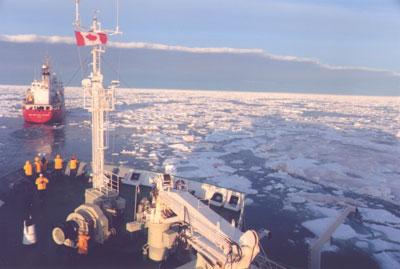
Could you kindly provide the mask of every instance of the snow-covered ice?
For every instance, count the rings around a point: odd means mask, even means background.
[[[246,192],[251,195],[246,202],[255,204],[266,195],[275,195],[283,201],[282,209],[292,212],[302,210],[312,213],[301,224],[316,235],[321,233],[319,226],[325,225],[339,214],[346,205],[359,206],[365,229],[371,231],[369,237],[356,231],[348,223],[341,225],[335,236],[341,240],[352,240],[356,246],[371,252],[383,268],[400,267],[398,234],[400,227],[400,218],[384,208],[367,208],[367,202],[351,197],[349,193],[378,198],[400,206],[400,97],[339,96],[273,93],[227,92],[135,89],[118,89],[116,111],[109,116],[116,134],[123,130],[126,135],[124,148],[118,151],[119,155],[113,155],[118,161],[125,162],[124,158],[147,160],[150,168],[167,168],[168,172],[185,177],[194,177]],[[20,117],[21,99],[27,86],[0,86],[0,116],[5,117]],[[78,110],[82,107],[82,91],[78,88],[66,88],[66,105],[69,111]],[[70,127],[90,128],[90,122],[70,121]]]
[[[320,235],[324,232],[327,227],[329,227],[332,222],[334,222],[335,218],[320,218],[322,219],[317,219],[308,221],[303,223],[302,225],[316,235]],[[335,239],[347,240],[356,236],[356,232],[348,225],[343,224],[339,226],[339,228],[333,233],[332,237]]]

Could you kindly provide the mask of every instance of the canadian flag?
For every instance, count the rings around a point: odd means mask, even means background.
[[[102,44],[106,44],[107,42],[107,35],[103,33],[92,33],[75,31],[75,34],[78,46],[84,46]]]

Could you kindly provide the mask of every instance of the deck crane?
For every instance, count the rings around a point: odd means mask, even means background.
[[[126,229],[131,232],[139,231],[144,228],[148,228],[148,239],[146,247],[150,259],[156,261],[162,261],[169,255],[178,236],[197,251],[197,258],[195,264],[195,268],[250,268],[252,263],[260,252],[259,235],[253,230],[249,230],[245,232],[240,231],[233,223],[230,223],[201,201],[185,188],[180,188],[175,185],[176,181],[165,183],[162,178],[157,178],[153,181],[154,187],[151,193],[152,198],[152,202],[140,209],[136,220],[127,224]],[[282,268],[277,264],[275,268]],[[177,225],[181,228],[176,229]]]

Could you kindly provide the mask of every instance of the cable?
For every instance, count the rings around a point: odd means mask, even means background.
[[[112,145],[112,163],[114,163],[114,156],[113,152],[114,154],[115,144],[115,126],[114,128],[113,135],[112,136],[113,140]]]
[[[120,75],[119,71],[116,71],[110,63],[102,56],[103,63],[105,63],[107,67],[109,67],[110,70],[116,75],[120,82],[126,86],[126,88],[133,88],[128,84],[130,83],[128,83],[122,79],[121,81],[120,79]]]
[[[81,56],[80,52],[80,48],[78,45],[77,47],[79,58],[80,65],[81,69],[82,77],[84,77],[84,74],[83,69]]]
[[[69,86],[72,81],[75,77],[76,75],[79,71],[82,66],[78,67],[77,69],[71,78],[65,85],[66,87]],[[88,60],[90,53],[86,58],[84,62],[86,63]],[[82,78],[84,77],[87,71],[87,67],[85,71],[84,69],[84,72]],[[81,70],[83,72],[82,68]]]

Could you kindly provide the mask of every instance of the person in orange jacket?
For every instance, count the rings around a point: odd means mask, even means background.
[[[35,157],[34,170],[37,175],[41,173],[42,171],[42,163],[39,158],[40,157]]]
[[[46,188],[47,190],[47,185],[49,182],[49,180],[45,177],[43,177],[43,174],[40,174],[38,178],[37,177],[35,184],[37,185],[38,195],[39,193],[39,198],[42,202],[43,201],[45,194]]]
[[[55,159],[54,160],[54,166],[56,174],[57,175],[62,175],[63,163],[63,159],[61,159],[60,155],[57,155]]]
[[[75,155],[73,155],[70,161],[70,176],[72,177],[76,177],[78,168],[79,162],[76,158]]]
[[[33,169],[32,165],[29,160],[27,160],[25,165],[24,168],[26,177],[30,180],[33,181]]]
[[[88,254],[88,241],[90,238],[90,236],[83,234],[85,233],[80,232],[78,236],[78,241],[77,245],[78,249],[78,254],[82,254],[84,255]]]

